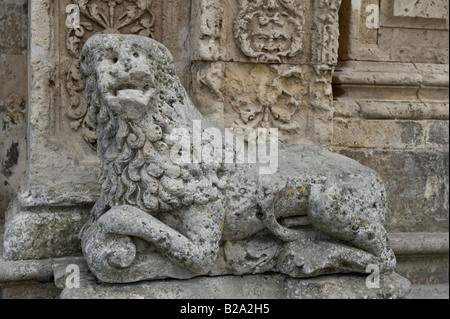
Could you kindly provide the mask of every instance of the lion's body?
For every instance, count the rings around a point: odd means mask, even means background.
[[[170,137],[172,130],[182,128],[192,134],[194,120],[205,121],[190,100],[175,74],[170,54],[165,47],[153,40],[136,36],[106,35],[90,38],[82,54],[82,70],[86,83],[92,119],[98,135],[98,148],[101,166],[102,195],[93,211],[93,219],[82,232],[83,248],[91,270],[104,281],[123,282],[166,277],[187,278],[204,274],[249,273],[275,271],[298,277],[343,271],[365,271],[368,262],[376,262],[387,272],[395,267],[395,259],[387,243],[387,237],[383,225],[386,200],[383,185],[376,173],[347,158],[309,146],[280,145],[278,173],[270,175],[260,175],[256,164],[232,164],[172,163],[170,154],[175,142]],[[316,245],[336,253],[337,263],[317,257],[322,262],[315,264],[309,259],[312,249]],[[287,267],[286,263],[293,255],[304,261],[295,267]]]

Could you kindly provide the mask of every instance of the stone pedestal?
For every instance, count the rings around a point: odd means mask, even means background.
[[[136,283],[138,284],[116,285],[99,284],[92,280],[87,283],[86,287],[77,289],[71,288],[64,289],[60,295],[60,299],[191,299],[231,299],[235,300],[244,299],[383,299],[400,299],[408,295],[410,291],[410,282],[396,273],[380,278],[381,283],[379,288],[370,289],[366,287],[366,277],[359,275],[350,275],[328,276],[318,278],[301,280],[279,275],[257,275],[214,277],[204,277],[183,281],[174,280]]]
[[[213,299],[231,299],[235,300],[244,299],[400,299],[408,295],[411,289],[411,285],[409,281],[396,273],[385,275],[368,277],[362,274],[345,274],[305,279],[297,279],[277,274],[266,274],[234,276],[200,277],[187,280],[163,280],[149,281],[127,284],[104,284],[95,279],[83,263],[78,262],[80,279],[78,288],[70,288],[65,285],[67,281],[75,283],[70,276],[74,277],[66,271],[68,263],[61,263],[54,266],[55,282],[62,290],[60,299]]]

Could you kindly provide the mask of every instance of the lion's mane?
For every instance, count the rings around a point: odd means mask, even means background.
[[[95,71],[95,66],[103,52],[107,52],[109,46],[123,39],[118,36],[111,37],[111,43],[100,42],[93,37],[88,40],[81,55],[81,72],[86,83],[87,101],[89,106],[92,123],[97,132],[98,140],[97,145],[101,166],[100,182],[102,186],[102,201],[106,206],[131,205],[136,206],[145,211],[153,213],[173,211],[192,204],[203,204],[216,199],[218,191],[213,181],[217,179],[216,173],[219,167],[215,165],[184,164],[178,165],[170,161],[170,149],[174,142],[168,138],[174,129],[182,127],[192,132],[192,120],[202,118],[190,101],[184,88],[177,77],[171,55],[167,49],[152,39],[127,35],[126,41],[145,41],[147,54],[154,71],[156,92],[151,99],[147,114],[136,120],[119,118],[102,98],[97,85],[98,75]]]

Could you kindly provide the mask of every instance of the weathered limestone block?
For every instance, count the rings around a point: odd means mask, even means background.
[[[444,284],[449,282],[449,233],[439,231],[428,233],[418,231],[410,233],[403,232],[401,233],[390,233],[390,241],[396,255],[398,261],[396,271],[409,279],[413,285],[427,285]]]
[[[307,2],[295,0],[291,1],[273,0],[250,1],[246,0],[194,0],[192,10],[192,61],[219,61],[306,64],[312,63],[321,64],[336,64],[339,32],[337,24],[340,0],[333,0],[329,1],[317,0]]]
[[[4,219],[8,203],[12,200],[20,182],[25,173],[26,143],[26,137],[27,69],[27,49],[26,42],[27,28],[27,1],[23,0],[18,1],[6,0],[0,3],[0,27],[2,31],[0,35],[0,220]]]
[[[0,27],[3,31],[0,37],[0,53],[10,55],[20,55],[26,52],[26,29],[27,15],[26,17],[27,9],[27,1],[23,0],[4,0],[0,5],[1,10],[0,17]]]
[[[361,163],[377,171],[385,182],[388,198],[388,203],[389,214],[387,214],[386,223],[389,232],[449,232],[449,212],[448,208],[449,194],[449,155],[448,150],[406,150],[340,149],[335,151],[354,159]]]
[[[394,9],[393,16],[414,17],[418,17],[434,19],[444,19],[448,18],[448,11],[449,7],[447,2],[443,1],[424,0],[416,1],[408,0],[404,1],[394,0]]]
[[[194,102],[205,116],[213,119],[225,127],[245,129],[275,127],[279,129],[281,140],[296,143],[311,142],[320,145],[330,146],[332,135],[332,112],[331,79],[337,55],[339,33],[338,26],[338,12],[340,1],[284,1],[280,0],[246,1],[231,0],[223,1],[211,0],[205,1],[197,0],[193,1],[192,14],[191,58],[193,62],[193,78],[192,95]]]
[[[3,258],[6,260],[19,260],[51,258],[81,254],[81,243],[78,235],[81,229],[88,219],[90,210],[88,207],[81,207],[77,208],[67,207],[44,207],[22,208],[21,209],[17,199],[10,204],[9,213],[6,217],[6,224],[3,245]]]
[[[340,27],[342,36],[340,42],[340,58],[343,60],[399,62],[436,63],[449,63],[448,48],[449,13],[448,0],[422,0],[418,1],[400,0],[383,0],[379,1],[369,0],[344,1],[340,13],[341,22]]]
[[[377,171],[385,182],[388,196],[387,228],[391,232],[423,231],[428,232],[448,232],[448,144],[449,95],[448,82],[448,65],[438,64],[371,62],[346,61],[338,64],[333,80],[334,112],[334,132],[333,141],[334,151],[349,157]]]
[[[83,138],[73,134],[69,125],[64,125],[64,112],[59,99],[59,86],[61,78],[57,74],[59,70],[59,52],[53,40],[55,24],[52,15],[56,4],[52,1],[30,2],[29,8],[31,17],[29,38],[30,44],[29,72],[30,80],[28,104],[31,106],[28,110],[27,160],[26,165],[27,174],[21,183],[18,198],[18,205],[11,206],[7,223],[15,224],[13,220],[29,209],[37,208],[45,211],[45,207],[52,208],[73,206],[75,211],[84,205],[92,203],[99,192],[97,181],[98,177],[98,162],[89,146],[82,144]],[[5,245],[5,254],[9,250]],[[18,245],[21,239],[17,237]],[[27,258],[23,254],[21,258]]]
[[[80,288],[72,289],[65,287],[60,295],[60,299],[166,299],[181,300],[186,299],[190,300],[199,299],[255,299],[259,300],[270,299],[391,299],[402,298],[407,295],[411,289],[408,280],[395,273],[381,276],[379,288],[371,289],[366,286],[367,276],[357,274],[325,276],[300,280],[282,275],[265,274],[236,276],[202,277],[189,280],[160,280],[118,285],[98,285],[92,276],[83,277]],[[182,306],[167,309],[167,315],[177,315],[183,310]],[[216,307],[214,313],[225,312],[223,308]],[[182,305],[187,307],[187,303]]]
[[[338,118],[334,120],[334,146],[339,147],[372,148],[391,148],[414,147],[425,145],[425,129],[423,123],[414,121],[382,120],[384,121],[374,120],[348,119]]]
[[[375,172],[345,157],[322,150],[314,146],[280,144],[275,156],[277,169],[269,174],[263,170],[267,162],[236,161],[240,149],[228,150],[223,144],[211,146],[223,137],[216,135],[212,140],[205,132],[222,132],[206,121],[190,100],[175,73],[171,55],[165,47],[152,39],[130,35],[98,35],[88,39],[81,56],[81,69],[86,83],[92,122],[97,131],[101,173],[102,194],[92,212],[92,217],[82,230],[82,246],[89,268],[102,281],[116,283],[132,282],[149,279],[171,278],[186,279],[204,275],[255,274],[269,271],[278,272],[298,279],[325,274],[355,272],[366,273],[370,264],[384,274],[390,274],[395,268],[395,257],[388,243],[387,234],[383,226],[386,206],[386,195],[383,183]],[[189,137],[198,133],[195,120],[202,122],[200,158],[194,140]],[[214,154],[216,149],[225,150],[221,155]],[[180,139],[174,139],[174,130]],[[230,153],[234,158],[227,162]]]
[[[325,80],[321,82],[308,80],[317,78],[316,68],[306,65],[276,64],[261,64],[218,62],[211,63],[197,63],[194,68],[195,80],[193,84],[194,100],[200,111],[204,116],[213,119],[227,128],[238,130],[265,128],[275,128],[279,129],[281,141],[291,143],[307,143],[313,141],[320,145],[330,145],[332,137],[332,129],[333,109],[331,105],[331,85]]]

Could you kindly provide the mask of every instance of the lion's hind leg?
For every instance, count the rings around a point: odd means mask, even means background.
[[[277,258],[277,269],[282,273],[297,278],[312,277],[322,275],[339,273],[354,272],[365,273],[368,265],[377,263],[377,257],[368,252],[334,241],[330,241],[316,236],[306,238],[302,238],[284,245]]]
[[[384,185],[376,175],[360,176],[349,175],[333,180],[329,179],[325,184],[312,186],[309,203],[308,217],[315,228],[328,235],[370,253],[376,257],[376,264],[382,272],[389,272],[394,270],[396,261],[393,251],[389,246],[387,233],[384,227],[386,197]]]

